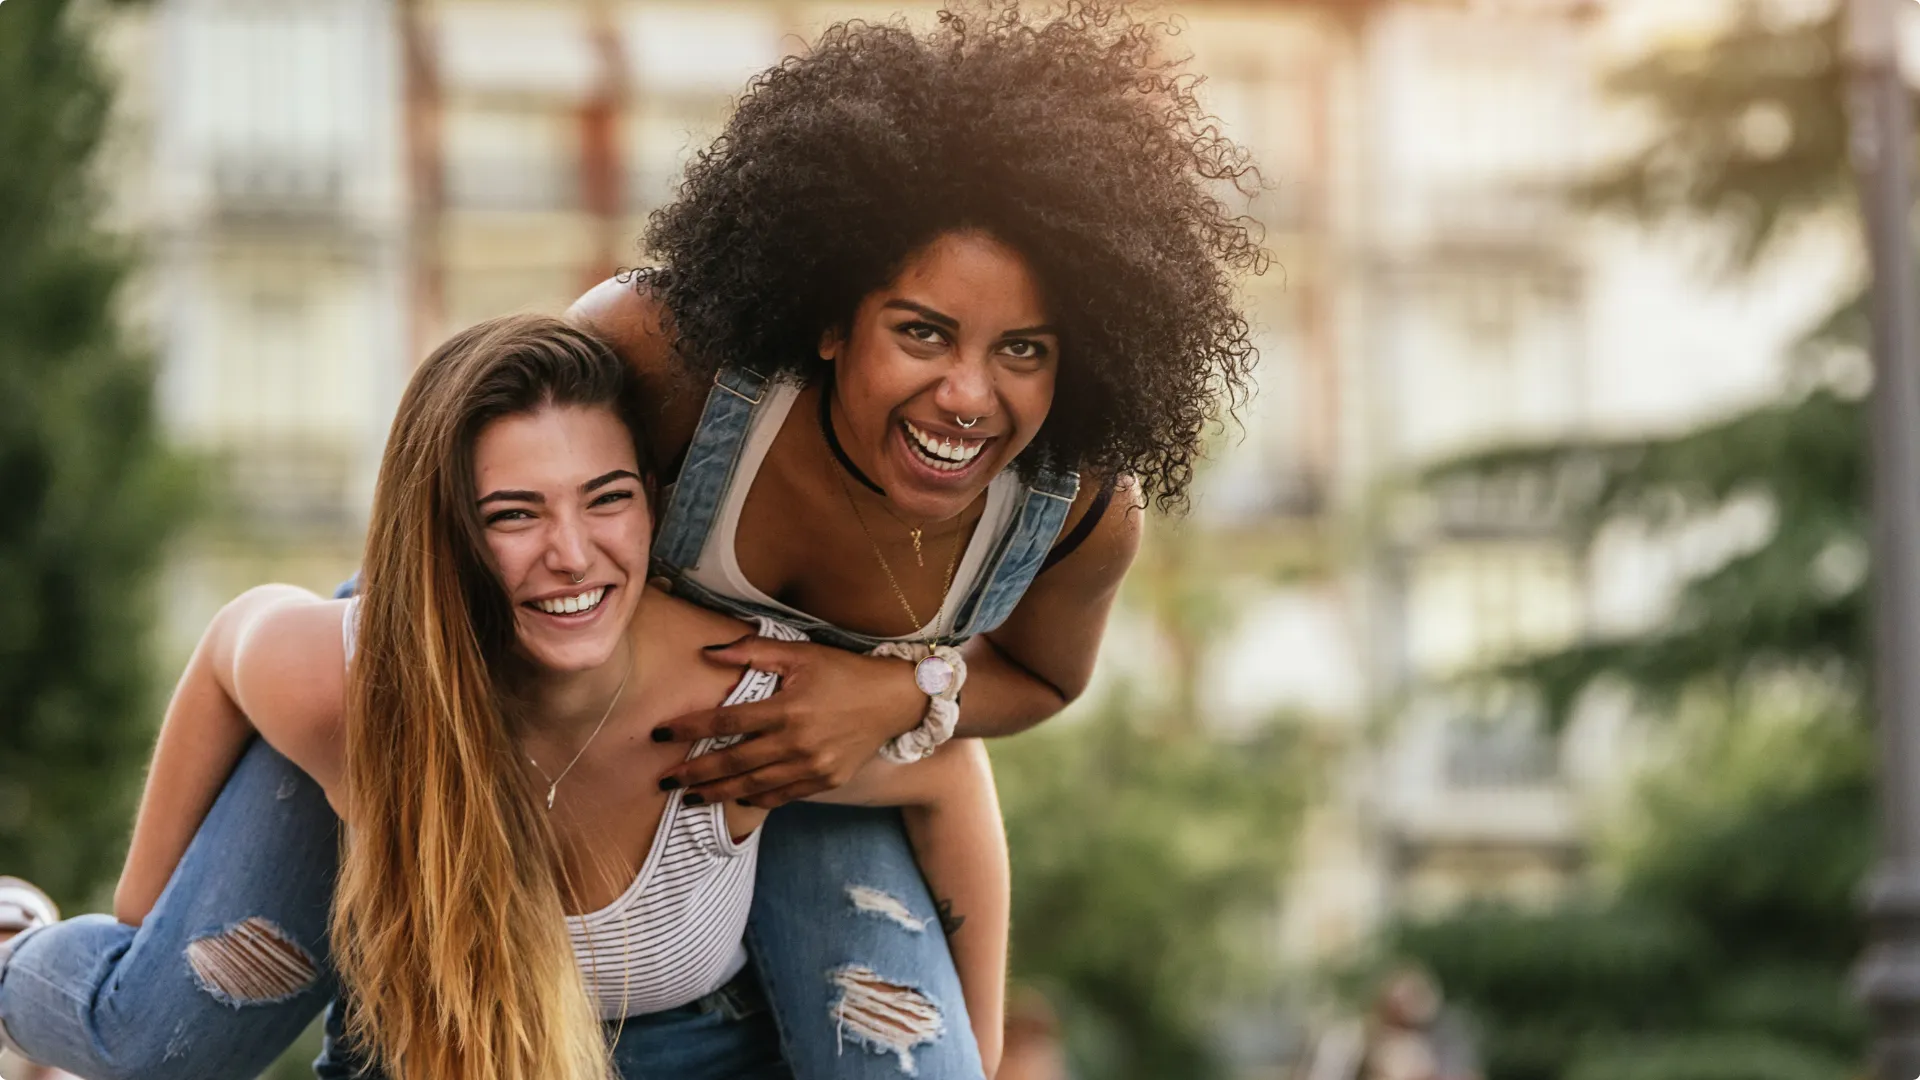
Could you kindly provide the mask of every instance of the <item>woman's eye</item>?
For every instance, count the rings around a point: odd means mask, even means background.
[[[531,516],[526,510],[511,509],[496,512],[486,517],[485,524],[491,525],[513,521],[530,520]]]
[[[1007,342],[1003,347],[1003,351],[1017,359],[1035,360],[1043,358],[1048,355],[1047,347],[1039,342],[1028,340],[1017,340]]]
[[[903,325],[900,330],[915,341],[927,344],[939,344],[944,342],[944,333],[936,327],[925,323],[909,323]]]
[[[633,491],[622,490],[608,492],[594,499],[590,505],[594,507],[605,506],[632,499],[634,495]]]

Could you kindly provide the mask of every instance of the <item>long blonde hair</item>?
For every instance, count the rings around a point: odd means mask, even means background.
[[[646,471],[631,374],[606,346],[555,319],[521,316],[485,322],[450,339],[419,368],[401,401],[382,461],[362,571],[358,643],[348,685],[345,788],[350,822],[333,913],[333,951],[352,998],[348,1033],[394,1076],[410,1080],[605,1080],[608,1052],[565,932],[558,842],[518,749],[519,712],[509,685],[516,665],[512,606],[487,561],[474,489],[472,448],[486,423],[548,404],[609,406],[627,423]]]

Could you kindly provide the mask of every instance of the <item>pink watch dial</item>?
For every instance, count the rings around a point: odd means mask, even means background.
[[[914,673],[915,681],[919,689],[930,697],[935,697],[945,692],[953,685],[955,674],[953,664],[938,655],[931,655],[917,662]]]

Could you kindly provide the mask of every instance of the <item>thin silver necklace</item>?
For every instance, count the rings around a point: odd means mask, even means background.
[[[615,706],[622,695],[635,665],[630,651],[628,667],[598,724],[576,753],[574,757],[556,777],[549,777],[529,753],[528,761],[550,785],[545,801],[547,810],[551,811],[555,802],[558,786],[582,757],[587,749],[604,728]]]

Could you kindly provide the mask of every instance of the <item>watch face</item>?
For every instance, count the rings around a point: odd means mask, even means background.
[[[918,687],[930,697],[940,695],[952,686],[955,672],[953,666],[945,659],[934,654],[921,660],[915,666],[915,680]]]

